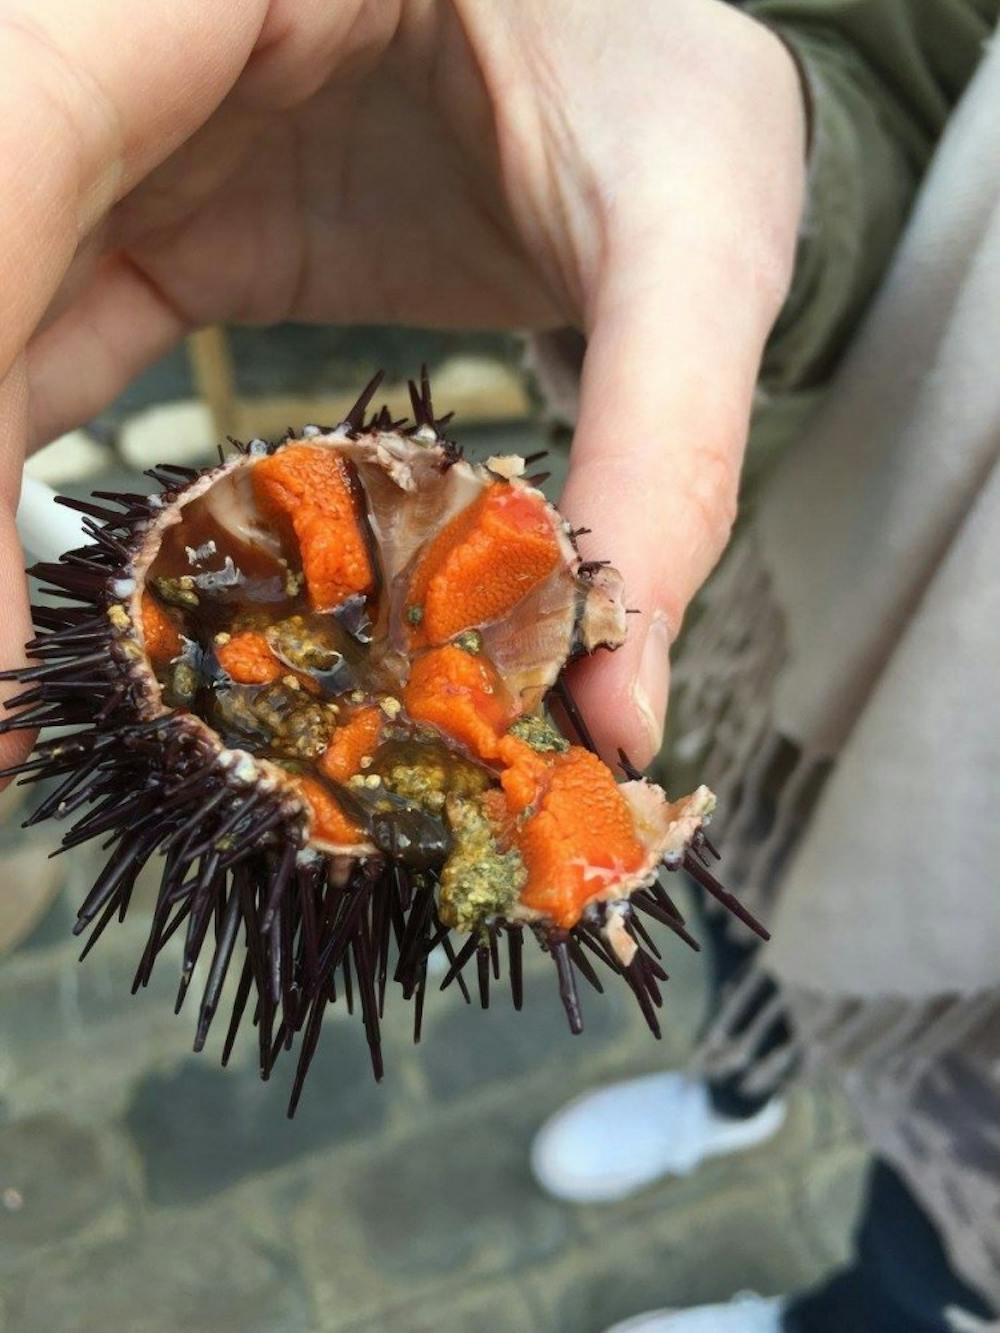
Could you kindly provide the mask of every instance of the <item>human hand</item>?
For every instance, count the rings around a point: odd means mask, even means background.
[[[627,11],[593,0],[355,0],[332,7],[321,0],[148,0],[140,7],[121,0],[0,0],[0,241],[0,280],[7,308],[0,340],[0,553],[9,609],[0,633],[0,656],[14,664],[29,628],[13,519],[23,453],[95,413],[188,330],[209,322],[381,322],[541,329],[576,323],[590,338],[564,512],[592,530],[585,554],[610,558],[623,572],[636,615],[625,647],[582,666],[580,700],[605,751],[623,745],[640,764],[652,755],[667,699],[667,642],[727,539],[758,360],[789,281],[804,178],[804,119],[797,73],[781,43],[763,27],[715,0],[642,0]],[[22,741],[4,737],[0,763],[10,762]]]

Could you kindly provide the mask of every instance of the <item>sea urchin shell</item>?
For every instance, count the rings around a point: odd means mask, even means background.
[[[205,1043],[234,956],[239,972],[223,1054],[225,1064],[252,995],[262,1077],[299,1040],[290,1114],[297,1104],[328,1004],[357,992],[376,1077],[382,1075],[379,1030],[390,971],[413,1006],[419,1039],[429,954],[440,945],[449,961],[441,988],[456,983],[470,999],[463,972],[472,962],[482,1005],[501,970],[500,941],[505,940],[513,1004],[522,1005],[521,953],[526,929],[552,957],[571,1029],[583,1026],[576,976],[601,989],[592,957],[626,979],[655,1034],[663,969],[639,913],[651,917],[697,948],[657,875],[681,866],[762,934],[707,868],[714,852],[703,830],[715,800],[704,786],[675,804],[623,760],[624,784],[599,760],[560,673],[573,657],[622,642],[626,628],[620,577],[605,564],[581,562],[572,533],[513,456],[473,466],[442,434],[426,379],[411,388],[415,423],[392,422],[385,409],[365,420],[378,376],[337,428],[310,427],[275,444],[252,441],[204,472],[164,465],[148,473],[163,489],[155,495],[96,493],[93,501],[61,501],[84,513],[91,544],[33,570],[59,602],[36,608],[30,667],[5,674],[25,685],[1,730],[60,728],[14,771],[27,781],[57,779],[29,820],[75,817],[61,849],[105,838],[111,855],[79,911],[76,931],[90,930],[86,954],[115,914],[124,919],[139,871],[157,853],[162,859],[159,893],[133,987],[145,986],[161,949],[179,930],[184,937],[179,1009],[201,953],[212,954],[197,1020],[196,1050]],[[573,745],[555,727],[546,709],[555,696],[575,732]]]

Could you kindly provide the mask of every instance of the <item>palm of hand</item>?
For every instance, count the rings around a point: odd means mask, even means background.
[[[412,75],[405,58],[388,49],[375,69],[361,81],[333,72],[330,81],[309,97],[281,110],[260,111],[226,104],[194,139],[133,192],[112,221],[111,241],[120,243],[192,324],[221,320],[271,322],[279,319],[530,327],[572,319],[564,294],[551,292],[548,257],[529,252],[512,217],[497,166],[494,132],[484,91],[456,70],[437,88]],[[449,84],[465,81],[467,96],[449,105]],[[190,182],[208,182],[200,192]]]
[[[555,228],[530,236],[522,228],[526,213],[543,206],[528,163],[516,151],[500,164],[495,113],[474,55],[450,10],[420,41],[447,45],[450,57],[427,76],[410,33],[392,36],[360,76],[335,59],[323,84],[307,97],[289,93],[287,106],[271,106],[238,87],[202,128],[115,207],[98,241],[78,263],[93,268],[102,254],[121,253],[153,282],[171,308],[192,326],[221,320],[269,323],[283,319],[342,322],[397,322],[446,326],[545,327],[580,319],[578,274],[575,294],[565,290],[566,240]],[[521,199],[519,220],[509,196]]]

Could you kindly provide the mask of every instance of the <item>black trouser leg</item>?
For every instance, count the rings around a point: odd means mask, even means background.
[[[709,1020],[711,1022],[727,987],[736,980],[750,962],[761,944],[753,935],[747,939],[737,938],[718,913],[702,913],[703,927],[700,933],[705,944],[711,979],[711,990]],[[756,1115],[770,1099],[770,1094],[747,1095],[740,1088],[741,1076],[737,1075],[711,1080],[708,1085],[712,1108],[720,1115],[733,1119],[749,1119]],[[787,1041],[790,1035],[787,1024],[779,1019],[766,1033],[758,1048],[759,1056],[765,1056]],[[742,1020],[742,1028],[748,1026],[776,991],[773,985],[767,985],[760,992]]]
[[[885,1162],[877,1159],[871,1168],[866,1199],[856,1237],[856,1259],[812,1292],[793,1299],[784,1313],[783,1328],[788,1333],[947,1333],[946,1308],[954,1305],[984,1320],[996,1316],[954,1271],[936,1229],[899,1175]]]

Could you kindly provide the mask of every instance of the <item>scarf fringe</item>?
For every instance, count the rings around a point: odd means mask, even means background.
[[[705,593],[694,626],[685,637],[676,670],[671,712],[678,735],[673,747],[681,762],[695,761],[719,797],[728,876],[749,909],[767,919],[777,904],[782,869],[805,825],[834,763],[831,756],[809,753],[775,729],[772,703],[775,679],[787,655],[785,624],[751,531],[738,542]],[[787,1001],[767,997],[773,981],[754,963],[730,991],[702,1044],[699,1060],[705,1071],[725,1076],[754,1070],[754,1081],[778,1078],[795,1058],[770,1052],[765,1067],[758,1053],[781,1018],[793,1018],[795,1055],[824,1051],[823,1062],[888,1074],[905,1092],[988,1016],[1000,1012],[1000,991],[973,996],[947,995],[924,1001],[798,995],[790,1016]],[[740,924],[729,917],[727,929],[740,931]]]
[[[824,996],[788,987],[776,993],[759,955],[730,987],[693,1060],[694,1070],[708,1079],[733,1079],[748,1096],[772,1095],[794,1078],[822,1071],[839,1074],[875,1150],[895,1165],[941,1227],[956,1269],[1000,1309],[1000,1133],[995,1116],[1000,1100],[1000,989],[969,995],[941,995],[920,1002],[890,996],[874,1000]],[[786,626],[751,531],[743,536],[707,590],[676,665],[671,710],[677,765],[695,764],[719,796],[727,875],[749,908],[766,921],[774,918],[783,868],[834,764],[832,755],[808,752],[777,730],[773,709],[774,683],[787,654]],[[952,1311],[954,1329],[1000,1330],[1000,1323],[979,1323],[961,1311]]]
[[[693,626],[683,639],[674,673],[670,717],[673,732],[669,768],[692,765],[716,793],[723,819],[727,874],[750,911],[767,919],[781,870],[833,765],[828,756],[809,753],[775,728],[772,703],[775,681],[787,656],[786,624],[751,532],[746,534],[735,546],[701,598]]]

